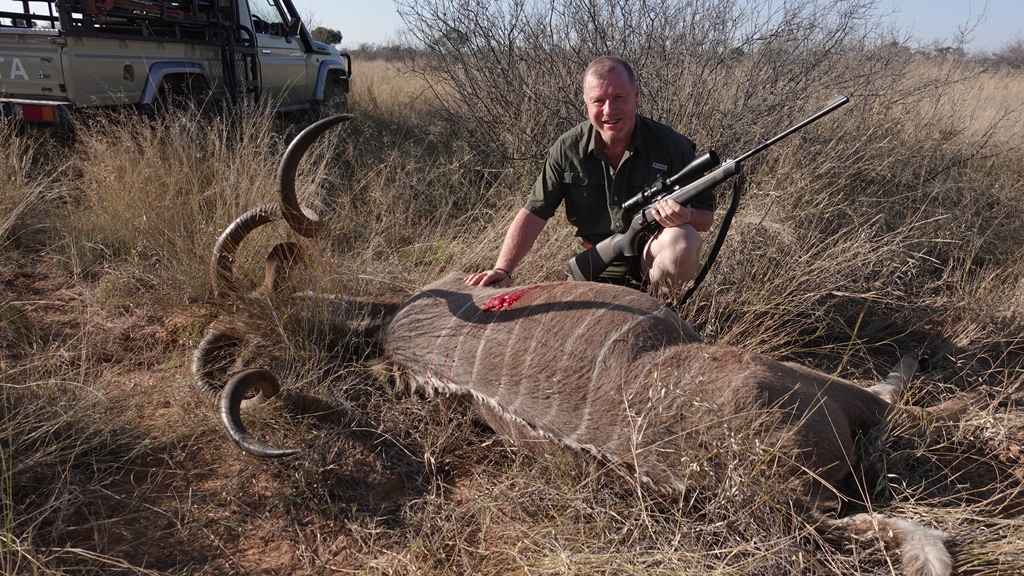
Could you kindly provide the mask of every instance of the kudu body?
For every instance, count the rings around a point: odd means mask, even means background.
[[[656,300],[629,288],[584,282],[559,282],[512,288],[466,287],[457,274],[429,285],[401,303],[350,302],[375,327],[385,355],[427,392],[463,395],[477,402],[495,430],[515,429],[517,437],[555,442],[592,454],[611,464],[623,466],[649,485],[676,493],[702,486],[704,458],[716,445],[755,430],[770,461],[804,477],[798,489],[790,492],[796,510],[815,518],[820,531],[833,539],[873,537],[901,550],[905,573],[915,576],[948,575],[953,565],[940,533],[912,523],[875,514],[860,514],[836,520],[819,515],[825,505],[834,503],[832,488],[850,475],[856,458],[853,446],[855,434],[884,424],[897,408],[892,403],[917,366],[914,358],[904,358],[881,384],[868,388],[798,365],[780,362],[738,348],[705,344],[690,326]],[[238,406],[249,389],[262,389],[265,396],[276,394],[277,380],[266,370],[249,370],[234,377],[224,389],[221,412],[228,434],[244,451],[261,456],[284,456],[296,451],[266,447],[243,430]],[[252,229],[252,219],[266,216],[254,210],[234,223],[218,243],[213,275],[223,288],[229,286],[231,256],[244,236],[230,230]],[[193,366],[200,381],[210,347],[199,346]],[[292,184],[292,199],[283,199],[283,213],[299,214]],[[219,342],[218,329],[212,328],[203,342]],[[208,381],[200,386],[215,393]],[[282,197],[290,186],[282,181]]]

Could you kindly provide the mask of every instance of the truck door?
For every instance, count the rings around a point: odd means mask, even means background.
[[[288,26],[289,18],[286,11],[278,0],[248,0],[257,46],[257,55],[260,67],[261,87],[262,95],[268,104],[276,108],[293,106],[307,103],[311,95],[305,93],[307,84],[305,57],[299,37],[289,34]]]

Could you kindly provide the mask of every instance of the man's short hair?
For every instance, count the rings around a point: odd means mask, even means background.
[[[635,88],[637,85],[635,74],[631,65],[625,60],[621,58],[612,56],[601,56],[592,61],[587,68],[584,77],[584,84],[587,77],[605,78],[620,68],[624,69],[630,82],[631,86]]]

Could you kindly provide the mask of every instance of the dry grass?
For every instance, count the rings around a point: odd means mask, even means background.
[[[513,446],[480,426],[460,403],[409,396],[371,363],[372,351],[346,333],[328,305],[262,301],[230,311],[265,328],[243,353],[246,363],[273,368],[286,386],[280,399],[248,416],[258,437],[303,448],[303,455],[281,462],[254,461],[237,453],[189,382],[188,359],[207,322],[227,310],[211,298],[206,274],[210,250],[222,228],[246,209],[273,200],[276,163],[294,127],[241,115],[205,124],[114,116],[78,130],[72,142],[38,142],[34,132],[6,132],[0,140],[0,220],[3,224],[0,384],[3,391],[0,571],[12,574],[554,574],[890,574],[899,561],[873,549],[832,549],[785,509],[778,483],[760,455],[741,446],[721,447],[715,487],[672,500],[641,489],[589,459],[558,451],[545,455]],[[928,350],[931,367],[914,385],[909,402],[929,404],[985,386],[966,422],[925,444],[895,433],[865,440],[865,491],[879,510],[947,530],[960,574],[1014,574],[1023,572],[1021,505],[1024,370],[1021,337],[1024,152],[1017,148],[1024,81],[1010,71],[986,74],[922,60],[897,107],[880,108],[866,95],[829,119],[826,125],[751,162],[750,187],[714,274],[681,311],[713,342],[738,345],[860,379],[873,378],[903,351]],[[489,266],[537,168],[493,165],[460,142],[460,126],[438,124],[424,86],[393,63],[363,62],[350,104],[357,118],[328,135],[305,157],[299,194],[325,216],[329,229],[299,281],[318,291],[370,294],[406,293],[450,270]],[[521,283],[560,279],[571,248],[566,224],[553,223],[516,276]],[[238,273],[254,285],[264,251],[291,234],[279,227],[261,232],[243,247]],[[943,79],[944,90],[914,92],[924,79]]]

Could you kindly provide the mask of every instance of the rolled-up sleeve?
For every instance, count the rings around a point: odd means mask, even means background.
[[[524,208],[536,216],[545,220],[551,219],[564,199],[563,171],[560,167],[554,150],[550,151],[542,169],[528,197]]]

